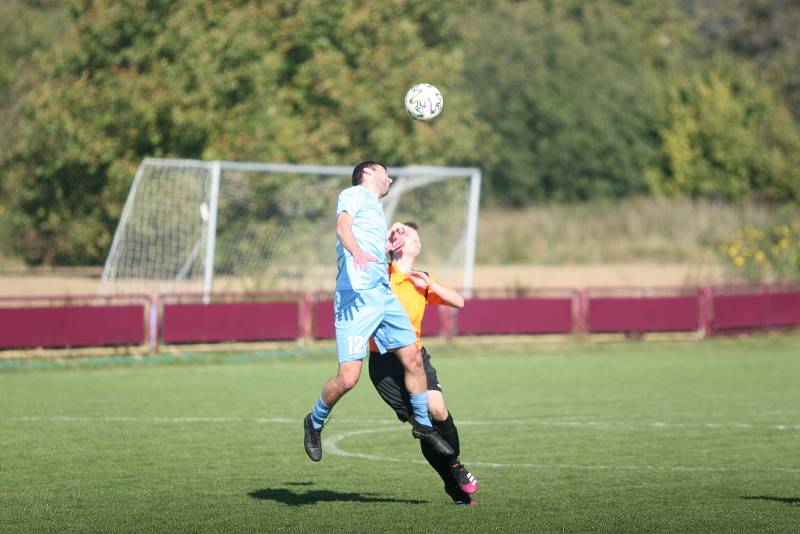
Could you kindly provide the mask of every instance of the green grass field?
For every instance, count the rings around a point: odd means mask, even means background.
[[[483,340],[429,346],[461,435],[463,460],[481,482],[477,508],[450,505],[436,474],[421,459],[417,443],[377,396],[366,377],[336,408],[326,430],[322,463],[311,463],[303,453],[301,422],[336,363],[332,348],[263,351],[234,355],[189,355],[113,364],[106,360],[74,361],[37,367],[34,361],[0,367],[0,527],[1,532],[491,532],[787,532],[800,530],[800,336],[774,336],[698,341],[497,341]]]

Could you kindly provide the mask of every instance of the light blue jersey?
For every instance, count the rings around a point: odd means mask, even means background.
[[[384,352],[416,343],[416,334],[405,311],[389,287],[388,265],[385,259],[387,240],[387,232],[383,208],[377,196],[362,186],[355,186],[344,190],[339,196],[336,216],[346,211],[353,219],[352,232],[360,248],[366,253],[379,259],[369,262],[366,270],[355,269],[352,253],[346,250],[337,236],[338,271],[334,305],[338,360],[342,362],[361,359],[366,355],[370,336],[374,336],[377,345]]]
[[[337,235],[336,247],[338,272],[336,283],[336,290],[357,290],[373,288],[382,284],[388,286],[388,265],[386,261],[387,231],[383,207],[377,196],[359,184],[344,190],[339,194],[336,217],[345,211],[353,218],[352,231],[358,245],[367,254],[375,257],[379,260],[369,262],[367,270],[356,269],[352,255],[343,245]]]

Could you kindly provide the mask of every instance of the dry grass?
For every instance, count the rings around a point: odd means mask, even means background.
[[[778,216],[774,208],[754,203],[738,205],[702,200],[661,200],[649,198],[634,198],[621,201],[585,204],[562,205],[544,204],[522,210],[486,209],[481,214],[477,263],[482,264],[533,264],[546,265],[656,263],[699,265],[715,265],[720,262],[716,252],[718,244],[742,226],[768,224]]]
[[[479,287],[551,287],[700,285],[737,281],[736,274],[728,270],[717,252],[719,244],[741,227],[769,225],[787,214],[770,207],[754,203],[735,205],[709,201],[671,201],[646,198],[635,198],[622,201],[573,205],[540,205],[517,211],[487,208],[482,211],[479,225],[477,266],[474,275],[474,286]],[[92,294],[98,289],[100,269],[61,271],[19,271],[19,260],[7,257],[0,264],[0,295]],[[306,289],[332,290],[336,266],[326,265],[319,268],[305,267],[302,280],[295,280]],[[227,291],[278,289],[295,289],[220,277],[215,282],[215,291]],[[424,253],[419,266],[432,270],[445,283],[460,288],[463,277],[459,269],[446,272],[439,266],[426,265]],[[200,291],[198,281],[194,286],[181,288],[185,291]],[[128,290],[137,292],[149,290],[131,286]]]

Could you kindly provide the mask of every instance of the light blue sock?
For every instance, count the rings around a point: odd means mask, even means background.
[[[332,407],[327,405],[322,399],[322,397],[320,397],[311,413],[312,425],[316,430],[320,430],[323,426],[332,408]]]
[[[415,421],[421,425],[431,427],[432,425],[428,411],[428,392],[427,391],[417,394],[410,394],[410,401],[413,409]]]

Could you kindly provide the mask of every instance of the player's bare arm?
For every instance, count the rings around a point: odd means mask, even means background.
[[[357,269],[367,270],[369,261],[378,261],[378,258],[365,253],[359,246],[352,231],[353,219],[351,215],[346,212],[341,212],[337,218],[336,232],[342,244],[352,255],[354,260],[354,264]]]
[[[446,305],[456,308],[463,308],[464,304],[464,299],[456,290],[446,287],[431,279],[429,275],[423,271],[412,270],[409,274],[415,286],[422,289],[426,289],[435,293],[443,300]]]

